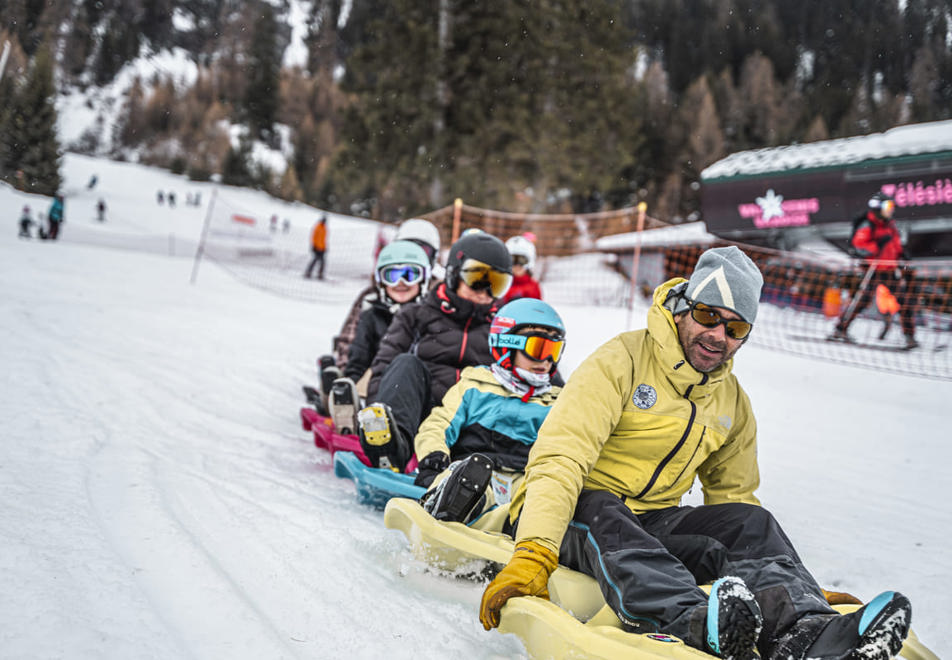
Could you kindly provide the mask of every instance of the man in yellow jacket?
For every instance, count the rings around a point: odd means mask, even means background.
[[[733,356],[746,341],[756,318],[763,278],[757,266],[738,247],[714,248],[702,254],[690,279],[674,278],[656,289],[645,329],[621,334],[596,350],[572,375],[542,427],[529,456],[526,477],[511,506],[516,545],[512,559],[486,588],[479,617],[487,630],[499,624],[500,610],[509,598],[528,594],[548,598],[547,580],[559,563],[595,577],[608,604],[629,631],[670,633],[694,648],[725,658],[819,658],[883,658],[897,654],[908,631],[911,613],[908,599],[895,592],[885,592],[852,615],[836,615],[774,517],[760,506],[754,492],[760,483],[756,452],[756,425],[748,397],[731,371]],[[703,507],[678,506],[697,476],[705,492]],[[710,596],[697,585],[713,581]]]
[[[312,258],[304,274],[304,278],[310,278],[313,270],[315,266],[319,265],[317,279],[324,279],[325,254],[326,250],[327,232],[326,226],[327,220],[327,216],[323,215],[313,229],[311,235]]]

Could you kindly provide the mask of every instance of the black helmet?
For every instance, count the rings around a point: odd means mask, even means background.
[[[878,191],[871,196],[868,201],[868,208],[881,217],[890,218],[895,210],[895,202],[893,198],[882,191]]]
[[[489,289],[494,298],[499,298],[505,293],[511,283],[511,256],[503,241],[485,232],[468,233],[451,246],[446,267],[446,282],[449,290],[454,291],[458,288],[461,279],[474,289]]]

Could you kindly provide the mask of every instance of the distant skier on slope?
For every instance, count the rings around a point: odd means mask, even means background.
[[[324,280],[325,259],[325,255],[327,248],[327,216],[325,213],[314,226],[311,233],[311,244],[312,258],[307,267],[304,274],[305,279],[309,279],[316,265],[318,268],[317,279]]]
[[[853,301],[840,317],[830,338],[835,341],[850,341],[848,330],[853,321],[874,300],[877,287],[882,284],[895,293],[900,306],[900,321],[905,336],[907,349],[919,346],[915,336],[914,305],[914,279],[906,266],[899,263],[905,256],[899,232],[893,219],[896,205],[892,198],[881,192],[876,192],[868,201],[868,211],[856,220],[851,238],[851,245],[857,256],[861,257],[868,270],[856,293]]]
[[[19,221],[19,232],[18,236],[22,238],[32,238],[31,227],[35,224],[31,214],[31,208],[26,204],[23,208]]]
[[[40,228],[40,237],[44,239],[53,240],[57,240],[60,230],[60,226],[65,220],[64,198],[61,193],[56,193],[47,215],[48,228],[45,232]]]

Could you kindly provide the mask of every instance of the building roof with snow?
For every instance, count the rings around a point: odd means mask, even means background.
[[[629,252],[639,245],[643,247],[667,247],[683,245],[707,245],[718,239],[707,231],[704,221],[700,221],[636,232],[630,232],[606,236],[596,240],[596,248],[603,252]]]
[[[756,175],[842,166],[874,160],[914,155],[952,151],[952,120],[899,126],[880,133],[800,144],[736,152],[712,164],[701,172],[701,179],[707,181],[749,175]]]

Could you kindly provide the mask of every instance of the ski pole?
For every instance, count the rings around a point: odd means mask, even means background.
[[[855,294],[851,300],[845,314],[841,318],[849,320],[852,320],[852,313],[857,305],[862,294],[867,288],[872,276],[875,266],[875,262],[871,261],[869,266]]]

